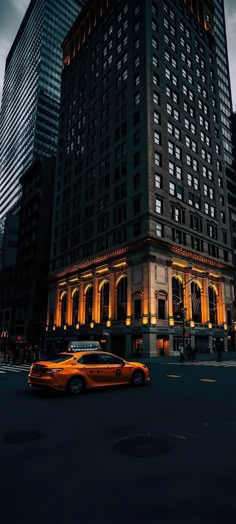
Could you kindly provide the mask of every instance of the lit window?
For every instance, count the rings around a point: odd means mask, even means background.
[[[162,200],[161,200],[157,198],[156,199],[156,213],[161,214],[163,213],[163,204]]]

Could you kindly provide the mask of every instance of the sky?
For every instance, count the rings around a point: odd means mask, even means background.
[[[4,77],[5,64],[6,58],[25,12],[31,0],[0,0],[1,9],[0,14],[0,102],[2,97],[2,89]],[[228,46],[231,81],[231,86],[234,112],[236,110],[236,55],[234,47],[235,47],[236,23],[236,0],[224,0],[225,4],[226,23],[227,31]]]

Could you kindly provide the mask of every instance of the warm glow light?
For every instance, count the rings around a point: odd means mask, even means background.
[[[107,328],[108,327],[111,327],[111,321],[109,318],[106,323]]]
[[[169,321],[169,326],[172,327],[175,325],[175,322],[173,318],[170,318]]]
[[[93,276],[92,272],[87,273],[80,276],[83,278],[88,278]]]
[[[210,321],[208,324],[208,328],[211,329],[212,329],[212,323]]]
[[[173,266],[183,267],[183,268],[187,267],[186,264],[181,263],[173,262]]]
[[[220,278],[220,275],[212,273],[208,273],[210,274],[208,275],[216,278]]]
[[[54,332],[56,329],[56,327],[54,323],[52,330],[53,329]]]
[[[130,326],[131,324],[131,319],[130,318],[126,318],[126,326]]]
[[[126,267],[127,263],[126,265],[126,262],[122,262],[115,264],[112,266],[113,268]]]
[[[49,327],[47,325],[46,327],[46,331],[48,331]]]
[[[227,323],[224,323],[224,330],[227,330],[228,328]]]
[[[236,330],[236,322],[233,323],[234,327],[235,332]]]
[[[195,327],[195,323],[192,319],[190,322],[190,328],[194,328]]]
[[[77,282],[78,282],[78,277],[76,277],[69,280],[70,283]]]
[[[91,321],[90,324],[90,328],[93,329],[95,324],[94,325],[94,321]]]
[[[76,323],[76,329],[78,330],[80,328],[80,324],[78,323]]]
[[[142,321],[143,325],[149,324],[148,323],[148,316],[143,316],[143,320]]]
[[[66,330],[67,330],[67,325],[65,323],[63,329]]]
[[[96,273],[101,274],[107,272],[108,272],[108,267],[104,267],[104,268],[97,269],[96,272]]]
[[[67,284],[67,282],[65,281],[62,282],[61,283],[60,281],[59,286],[63,286]]]
[[[156,317],[157,316],[151,316],[151,323],[152,325],[156,325],[156,320],[157,322]]]

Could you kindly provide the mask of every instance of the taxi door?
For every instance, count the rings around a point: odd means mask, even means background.
[[[113,384],[125,382],[129,382],[130,371],[127,366],[123,365],[123,360],[113,355],[106,353],[96,355],[98,356],[98,370],[100,367],[100,372],[98,380],[100,383],[102,380],[107,384]]]
[[[85,374],[89,380],[95,384],[98,384],[100,381],[100,374],[101,370],[99,365],[98,364],[98,357],[97,353],[92,353],[84,355],[82,357],[77,360],[78,364],[83,365],[82,369]],[[81,367],[78,368],[81,369]]]

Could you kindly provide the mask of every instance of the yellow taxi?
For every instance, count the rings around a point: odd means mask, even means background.
[[[87,389],[95,388],[103,386],[110,386],[128,384],[139,386],[150,381],[150,374],[149,370],[145,364],[137,362],[129,362],[111,353],[95,350],[86,350],[72,353],[66,352],[59,354],[57,358],[50,360],[40,361],[32,364],[28,378],[28,384],[31,386],[52,388],[57,390],[66,391],[74,395],[78,395]]]

